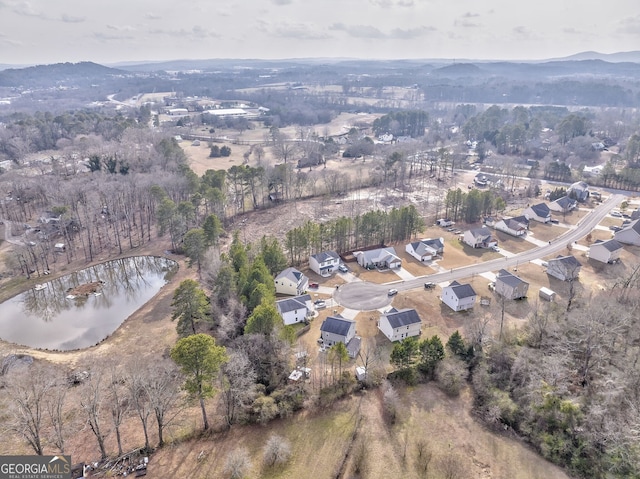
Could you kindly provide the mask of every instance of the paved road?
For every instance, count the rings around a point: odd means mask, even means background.
[[[574,228],[568,231],[546,245],[535,248],[508,258],[502,258],[453,269],[449,271],[381,285],[367,282],[354,282],[343,285],[333,295],[335,301],[339,304],[350,309],[367,310],[379,309],[391,303],[392,298],[387,295],[389,289],[393,288],[402,291],[418,288],[424,288],[424,282],[431,282],[438,283],[456,280],[491,271],[508,268],[550,255],[566,248],[567,244],[572,243],[584,237],[615,207],[626,197],[622,194],[612,194],[608,199],[583,218]]]

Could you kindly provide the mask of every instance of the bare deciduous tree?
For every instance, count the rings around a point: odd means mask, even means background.
[[[159,446],[164,446],[164,430],[179,413],[181,409],[177,407],[181,398],[179,394],[180,384],[180,379],[178,371],[173,362],[165,360],[153,366],[148,369],[148,375],[143,384],[144,389],[151,408],[155,415],[158,433]]]
[[[80,404],[86,416],[88,424],[97,441],[100,451],[102,460],[107,458],[105,442],[108,432],[104,426],[103,412],[105,397],[103,372],[98,367],[94,367],[88,380],[82,387]]]
[[[225,465],[225,471],[229,476],[230,479],[241,479],[245,477],[251,468],[251,461],[247,448],[241,448],[231,452],[227,458]]]
[[[235,423],[238,414],[249,408],[255,399],[256,373],[249,360],[248,356],[243,351],[233,351],[230,355],[230,360],[222,368],[222,390],[221,399],[225,413],[225,419],[229,427]]]
[[[270,467],[272,467],[278,464],[284,464],[290,459],[291,453],[291,447],[289,441],[284,437],[277,435],[271,435],[264,446],[263,454],[264,464]]]

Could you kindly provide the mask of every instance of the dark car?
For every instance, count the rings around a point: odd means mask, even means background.
[[[317,283],[309,283],[309,288],[313,288],[314,289],[319,288],[319,284]]]
[[[424,283],[424,288],[427,289],[433,289],[435,287],[435,283],[431,282],[428,282]]]

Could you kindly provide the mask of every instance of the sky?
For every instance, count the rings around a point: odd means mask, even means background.
[[[120,62],[184,59],[245,58],[265,59],[313,58],[422,59],[533,60],[555,58],[590,50],[606,53],[640,50],[640,10],[638,0],[539,0],[526,2],[514,0],[188,0],[0,0],[0,63],[18,65],[89,61],[105,64]]]

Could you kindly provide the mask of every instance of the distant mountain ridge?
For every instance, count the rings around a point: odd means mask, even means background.
[[[48,65],[40,65],[17,69],[13,68],[0,71],[0,86],[11,87],[48,85],[52,83],[65,83],[69,81],[77,82],[80,80],[90,80],[103,78],[108,75],[117,75],[128,74],[125,71],[108,67],[92,62],[80,62],[78,63],[60,63]]]
[[[625,62],[640,63],[640,51],[617,52],[608,54],[592,51],[587,51],[564,57],[551,59],[545,61],[571,61],[594,60],[600,60],[613,63],[620,63]]]

